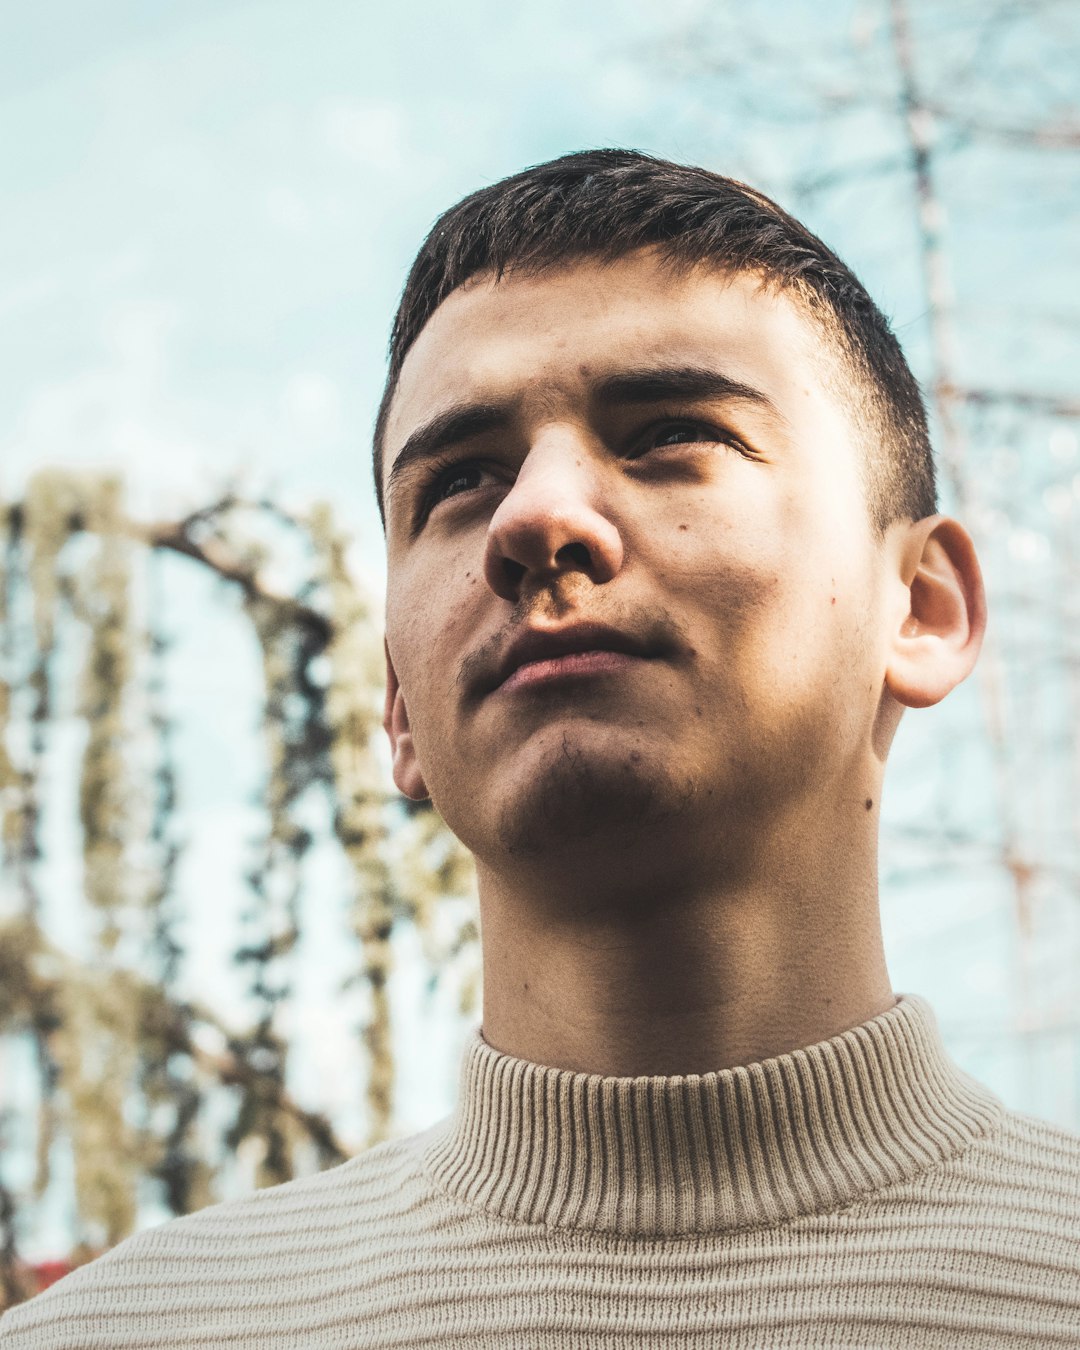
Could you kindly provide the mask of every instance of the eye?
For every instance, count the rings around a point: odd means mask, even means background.
[[[737,449],[742,447],[732,434],[711,425],[686,419],[668,418],[649,427],[635,443],[631,457],[636,458],[656,449],[685,444],[725,444]]]
[[[485,469],[477,461],[459,460],[455,461],[435,461],[431,464],[429,476],[419,495],[418,506],[418,522],[423,523],[434,508],[450,498],[462,495],[476,489],[480,484]]]
[[[701,435],[697,427],[684,426],[653,433],[649,439],[649,443],[656,446],[685,443],[696,443],[709,438]]]
[[[475,487],[480,471],[479,467],[473,464],[465,464],[451,467],[438,475],[428,495],[431,504]]]

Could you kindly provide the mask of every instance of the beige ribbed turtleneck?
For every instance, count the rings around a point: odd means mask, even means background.
[[[375,1147],[341,1167],[141,1233],[0,1321],[0,1343],[14,1350],[198,1346],[263,1347],[742,1347],[1080,1347],[1080,1136],[1012,1111],[950,1060],[926,1000],[903,994],[889,1011],[824,1042],[755,1064],[691,1076],[613,1078],[540,1066],[497,1052],[476,1031],[463,1052],[459,1104],[453,1116],[420,1134]]]
[[[926,1004],[909,996],[889,1012],[831,1040],[767,1061],[703,1075],[628,1078],[604,1077],[538,1066],[498,1053],[476,1033],[463,1060],[459,1113],[452,1133],[426,1156],[432,1172],[451,1194],[505,1217],[528,1223],[654,1237],[730,1230],[840,1208],[869,1191],[916,1176],[991,1131],[1001,1115],[1003,1104],[948,1061]]]

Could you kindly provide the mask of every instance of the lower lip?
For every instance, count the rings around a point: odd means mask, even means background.
[[[517,668],[500,687],[504,690],[551,683],[566,678],[616,673],[642,658],[619,652],[603,650],[594,650],[567,654],[556,658],[527,663]]]

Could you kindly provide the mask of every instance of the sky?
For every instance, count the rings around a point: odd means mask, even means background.
[[[364,561],[381,578],[381,546],[369,479],[370,428],[385,372],[385,347],[394,306],[414,251],[438,212],[464,192],[537,160],[595,143],[650,143],[693,154],[692,137],[655,135],[665,99],[635,55],[657,24],[645,7],[556,4],[513,13],[488,0],[452,8],[417,0],[391,7],[317,0],[313,3],[55,4],[25,7],[13,18],[0,57],[5,127],[0,146],[2,285],[0,292],[0,438],[9,493],[27,470],[42,462],[113,462],[130,469],[133,506],[163,514],[207,497],[208,485],[238,469],[289,498],[331,495],[367,546]]]
[[[436,215],[468,191],[556,154],[597,145],[627,145],[743,177],[776,194],[838,160],[897,155],[899,130],[879,104],[843,106],[846,75],[829,67],[828,42],[817,62],[839,105],[829,134],[777,114],[798,104],[791,73],[723,43],[742,7],[694,0],[558,0],[514,8],[492,0],[402,0],[390,7],[350,0],[42,0],[3,9],[0,31],[0,494],[16,498],[35,468],[64,464],[123,469],[132,513],[161,520],[208,503],[229,483],[298,508],[329,497],[356,541],[352,562],[377,602],[384,580],[382,541],[370,478],[370,433],[384,378],[389,325],[409,264]],[[176,647],[169,696],[187,730],[178,749],[188,851],[180,874],[190,930],[202,945],[192,987],[210,994],[226,986],[234,933],[221,924],[222,893],[236,894],[263,760],[250,710],[259,679],[257,651],[213,581],[178,561],[165,578]],[[1059,385],[1074,367],[1075,302],[1059,279],[1075,262],[1075,222],[1045,209],[1046,170],[1017,159],[1001,192],[1001,160],[962,165],[967,246],[954,260],[953,285],[977,322],[960,356],[960,374]],[[946,1025],[974,1031],[951,1042],[960,1059],[1015,1104],[1037,1104],[1015,1060],[994,1054],[983,1033],[1004,1024],[1013,932],[998,881],[984,878],[964,898],[928,883],[884,915],[895,988],[927,992]],[[927,334],[910,200],[873,175],[843,193],[805,198],[804,219],[839,249],[889,314],[917,370],[925,370]],[[300,1099],[348,1113],[356,1096],[342,1067],[350,1051],[331,995],[347,961],[326,907],[308,902],[309,945],[293,1015],[309,1049],[295,1068]],[[404,1012],[401,1128],[422,1128],[451,1108],[463,1030],[445,1001],[423,1012],[420,967],[404,935],[394,994]],[[978,721],[978,694],[968,687],[900,733],[905,799],[885,802],[893,822],[923,818],[937,803],[910,767],[933,759],[943,734]],[[57,739],[47,868],[57,927],[74,918],[79,870],[63,766],[75,763],[78,730],[70,725]],[[841,0],[829,7],[829,42],[880,43],[883,5]],[[806,0],[768,4],[773,30],[794,49],[819,43],[823,10]],[[707,13],[718,20],[712,73],[703,75],[682,35]],[[312,859],[311,896],[342,891],[340,861],[329,852]],[[1080,1083],[1054,1097],[1045,1070],[1037,1108],[1062,1117],[1076,1109]],[[1017,306],[1052,310],[1059,323],[1017,332]],[[976,749],[964,773],[977,786],[987,773]]]

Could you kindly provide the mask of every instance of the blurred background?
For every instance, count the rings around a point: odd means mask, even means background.
[[[407,807],[392,790],[380,727],[382,540],[370,479],[370,440],[393,309],[414,253],[437,214],[471,189],[568,150],[619,144],[706,166],[757,185],[819,232],[859,274],[892,322],[932,403],[944,507],[972,530],[987,578],[992,622],[976,675],[939,707],[907,714],[892,754],[882,814],[882,913],[893,988],[930,999],[951,1054],[1014,1108],[1080,1130],[1080,55],[1080,10],[1069,0],[784,0],[550,1],[542,6],[400,0],[393,8],[344,0],[40,0],[0,15],[0,1251],[0,1303],[20,1300],[141,1226],[335,1163],[376,1142],[427,1127],[454,1108],[460,1052],[481,1014],[477,918],[470,863],[430,809]]]

